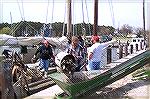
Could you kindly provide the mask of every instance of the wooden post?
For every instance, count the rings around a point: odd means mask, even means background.
[[[125,55],[126,57],[128,54],[128,45],[126,43],[124,47]]]
[[[136,51],[138,51],[138,44],[136,44]]]
[[[69,0],[66,0],[68,1],[67,4],[68,8],[67,6],[67,22],[68,20],[67,25],[67,38],[71,40],[72,34],[72,19],[71,6],[71,2],[73,1]]]
[[[98,0],[94,0],[94,20],[93,31],[93,35],[97,35],[97,30],[98,18]]]
[[[143,50],[143,46],[141,41],[140,44],[140,50]]]
[[[2,95],[1,94],[2,98],[3,99],[14,99],[14,92],[12,82],[11,67],[12,66],[11,62],[12,64],[11,60],[4,60],[4,57],[3,59],[1,55],[0,58],[1,56],[0,60],[0,64],[1,68],[0,66],[1,72],[2,74],[0,80],[1,78],[1,91],[2,89],[1,93]]]
[[[117,45],[113,45],[111,48],[112,51],[111,56],[111,62],[113,62],[119,59],[119,57],[117,51],[117,49],[120,47]]]
[[[3,86],[4,83],[4,81],[3,78],[4,80],[2,69],[2,64],[3,56],[0,56],[0,99],[4,99],[2,98],[2,94],[5,92],[3,92],[4,88],[4,84]]]
[[[133,45],[130,45],[130,54],[134,53],[133,52]]]
[[[111,48],[109,46],[107,49],[107,64],[111,63],[111,56],[112,52],[111,54]]]
[[[123,47],[120,43],[119,48],[119,58],[120,60],[123,56]]]

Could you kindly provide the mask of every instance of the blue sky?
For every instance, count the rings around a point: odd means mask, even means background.
[[[18,22],[22,20],[40,22],[46,23],[59,22],[67,22],[67,18],[66,20],[67,15],[65,14],[65,10],[67,6],[66,4],[66,0],[54,0],[54,10],[52,10],[53,6],[53,0],[49,0],[49,4],[47,0],[0,0],[0,22],[6,22],[11,23],[11,17],[9,16],[12,16],[12,22]],[[124,24],[129,24],[130,26],[137,27],[143,27],[143,23],[142,6],[142,0],[99,0],[99,5],[98,14],[99,12],[98,19],[98,24],[101,25],[112,26],[117,27],[115,28],[120,27]],[[74,2],[72,6],[72,23],[79,23],[83,22],[83,18],[85,23],[89,23],[89,22],[93,24],[94,22],[94,18],[93,20],[94,14],[94,4],[93,0],[86,0],[87,8],[86,10],[85,0],[83,0],[83,11],[82,9],[82,0],[74,0]],[[84,19],[82,13],[83,13],[84,11]],[[54,11],[53,15],[52,11]]]

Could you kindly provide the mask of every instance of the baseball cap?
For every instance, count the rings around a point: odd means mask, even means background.
[[[100,37],[99,39],[99,36],[92,36],[91,41],[95,41],[93,40],[98,41],[99,41]]]
[[[48,44],[48,41],[46,40],[43,41],[44,44]]]

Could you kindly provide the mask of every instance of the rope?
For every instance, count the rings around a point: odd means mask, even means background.
[[[33,30],[37,32],[37,30],[27,22],[27,23]]]
[[[22,11],[23,19],[25,22],[25,18],[24,9],[23,0],[22,0],[21,4],[22,2]]]
[[[14,34],[18,28],[19,28],[22,23],[22,21],[18,23],[17,24],[14,28],[14,29],[11,30],[11,35],[16,36]]]
[[[87,4],[86,0],[85,0],[85,4],[86,8],[87,17],[89,25],[88,24],[89,31],[90,36],[91,34],[91,30],[90,26],[89,17],[87,6]]]
[[[72,3],[73,5],[73,9],[72,7],[73,11],[72,10],[73,14],[72,12],[73,15],[72,15],[73,22],[72,20],[73,28],[73,36],[76,35],[75,30],[74,19],[76,18],[73,18],[74,15],[75,17],[74,10],[74,3]]]
[[[17,1],[17,5],[18,3],[19,10],[21,17],[22,21],[23,20],[23,16],[21,10],[18,0]]]
[[[53,0],[52,11],[52,17],[50,25],[49,25],[51,28],[52,29],[52,25],[54,12],[54,0]],[[51,29],[51,34],[50,32],[49,36],[52,36],[52,31]]]
[[[48,17],[48,13],[49,9],[48,11],[49,7],[49,0],[48,0],[47,4],[48,3],[47,7],[46,18],[46,24],[43,25],[45,26],[43,27],[45,30],[46,26],[45,28],[46,25],[47,23],[48,25],[47,21]],[[53,16],[54,10],[54,0],[53,1],[52,12],[51,16],[52,14],[51,23],[50,22],[49,27],[53,28],[52,27]]]
[[[47,9],[46,16],[46,24],[47,22],[48,12],[49,4],[49,0],[48,1]]]
[[[53,0],[52,4],[53,3],[52,7],[52,11],[51,16],[52,14],[51,23],[53,22],[53,18],[54,8],[54,0]],[[49,0],[48,0],[47,4],[48,3],[47,7],[46,18],[46,24],[47,22],[48,14],[49,4]]]
[[[82,1],[82,17],[83,21],[82,28],[82,32],[85,38],[86,32],[84,19],[84,11],[83,0]]]
[[[52,11],[52,15],[51,24],[53,22],[53,18],[54,12],[54,0],[53,1]]]
[[[112,0],[108,0],[109,4],[110,8],[109,6],[110,9],[112,21],[114,28],[115,26],[115,22],[114,13],[113,9]]]
[[[84,22],[84,13],[83,4],[83,0],[82,1],[82,12],[83,24]]]
[[[113,27],[115,27],[115,20],[113,7],[112,0],[108,0],[110,8],[111,16]],[[124,38],[126,38],[126,36],[125,36],[120,33],[119,34]],[[116,38],[118,38],[117,34],[116,36],[115,34]]]

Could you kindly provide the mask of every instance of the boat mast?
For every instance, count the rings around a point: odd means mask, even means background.
[[[143,0],[143,27],[145,33],[145,0]]]
[[[0,0],[0,23],[3,23],[3,2],[4,1]]]
[[[93,35],[97,35],[97,30],[98,18],[98,0],[94,0],[94,20],[93,31]]]
[[[72,21],[71,23],[72,19],[71,8],[71,0],[67,0],[67,38],[70,39],[71,39],[72,35]]]
[[[12,29],[12,15],[10,11],[10,15],[11,27],[11,31]]]
[[[147,12],[146,10],[147,14],[147,31],[150,32],[150,2],[147,2]],[[148,33],[148,49],[150,49],[150,33]]]
[[[147,18],[146,16],[147,22],[147,29],[150,33],[150,2],[147,2],[147,12],[146,10],[147,14]]]

